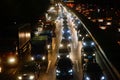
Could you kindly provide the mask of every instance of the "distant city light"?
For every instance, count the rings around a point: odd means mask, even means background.
[[[2,71],[2,67],[0,65],[0,74]]]
[[[34,57],[31,57],[32,62],[34,59]]]
[[[104,30],[108,27],[104,26],[100,26],[99,28],[103,30]]]
[[[112,17],[108,17],[108,18],[105,19],[108,20],[110,20],[108,21],[112,20]]]
[[[120,41],[118,41],[117,42],[120,46]]]
[[[91,17],[88,17],[88,19],[91,19]]]
[[[107,22],[106,25],[111,25],[112,23],[111,22]]]
[[[103,22],[105,20],[101,19],[98,19],[98,22]]]
[[[100,9],[97,10],[99,14],[100,10]]]
[[[14,24],[17,24],[17,22],[14,22]]]

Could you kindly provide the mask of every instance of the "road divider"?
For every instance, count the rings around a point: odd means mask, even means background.
[[[51,63],[51,60],[49,60],[47,68],[46,73],[48,73]]]
[[[75,60],[76,68],[77,72],[79,72],[79,69],[78,60]]]

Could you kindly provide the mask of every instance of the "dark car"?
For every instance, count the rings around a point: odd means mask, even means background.
[[[62,35],[64,38],[65,39],[71,40],[71,33],[68,27],[64,27],[62,31]]]
[[[36,63],[34,62],[28,62],[30,63],[26,63],[22,65],[16,74],[17,78],[16,76],[16,80],[38,80],[39,70],[39,69]]]
[[[86,61],[92,62],[96,62],[96,52],[84,52],[81,48],[81,52],[82,56],[81,54],[82,60],[83,65]]]
[[[67,39],[62,39],[60,44],[59,51],[64,50],[66,51],[64,52],[69,51],[70,53],[71,49],[71,44],[69,40]]]
[[[41,64],[41,68],[42,66],[47,67],[48,63],[48,52],[47,45],[48,47],[47,42],[46,40],[39,40],[39,38],[38,36],[36,40],[36,38],[31,40],[31,48],[32,46],[31,51],[31,55],[34,60],[35,61]],[[40,36],[40,38],[41,38],[41,37]],[[44,37],[43,36],[43,38],[44,38]]]
[[[59,55],[58,53],[57,59],[63,58],[64,57],[69,58],[71,56],[67,53],[60,53]]]
[[[58,57],[57,55],[58,59],[64,57],[69,57],[69,54],[71,50],[70,51],[71,47],[70,49],[70,44],[66,42],[62,42],[60,45],[60,47],[58,51]]]
[[[56,66],[56,77],[57,79],[61,79],[68,78],[66,79],[71,78],[73,77],[73,64],[70,58],[62,57],[64,58],[61,58],[57,61]]]
[[[86,63],[85,62],[83,69],[83,80],[106,80],[106,79],[101,68],[100,67],[97,63],[93,63],[90,62]]]
[[[92,38],[88,36],[82,39],[83,50],[86,52],[94,52],[95,50],[95,43],[92,39]]]

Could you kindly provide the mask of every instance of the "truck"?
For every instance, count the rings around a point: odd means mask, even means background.
[[[33,37],[31,40],[31,54],[32,58],[36,61],[35,62],[41,66],[41,69],[43,66],[45,70],[46,69],[48,64],[48,55],[47,42],[47,36],[35,36],[37,37]]]
[[[4,26],[4,27],[0,29],[0,73],[5,73],[10,74],[14,72],[10,71],[13,69],[17,69],[19,65],[20,65],[22,60],[26,61],[24,60],[27,59],[22,57],[25,56],[26,52],[30,51],[29,50],[28,47],[30,46],[26,47],[28,44],[29,46],[30,34],[30,29],[31,25],[29,24],[17,24],[19,25],[14,25]]]

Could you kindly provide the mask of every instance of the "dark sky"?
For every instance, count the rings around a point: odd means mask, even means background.
[[[48,0],[1,0],[0,3],[0,22],[8,22],[13,20],[14,22],[14,20],[23,21],[27,21],[32,20],[37,18],[46,11],[46,10],[50,4],[50,1]]]
[[[18,21],[24,21],[22,22],[27,21],[31,21],[37,18],[43,14],[46,10],[50,4],[50,0],[0,0],[0,22],[1,24],[6,23],[7,25],[7,22],[12,21],[13,21],[13,22],[17,20]],[[78,3],[79,2],[88,3],[86,2],[91,3],[96,3],[100,5],[105,6],[110,5],[119,7],[120,3],[119,4],[120,0],[74,0]]]

